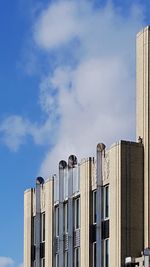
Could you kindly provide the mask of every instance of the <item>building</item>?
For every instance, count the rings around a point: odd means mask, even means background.
[[[79,163],[75,155],[71,155],[67,162],[63,160],[59,162],[58,169],[58,174],[45,181],[40,176],[36,180],[36,187],[25,191],[24,198],[24,267],[119,267],[128,266],[149,266],[149,257],[147,253],[141,256],[141,252],[150,247],[150,178],[149,174],[150,170],[150,157],[149,153],[150,131],[150,106],[149,79],[150,75],[149,70],[149,44],[150,28],[148,26],[137,35],[137,132],[137,142],[121,141],[114,144],[107,150],[103,143],[97,144],[96,157],[84,159]]]

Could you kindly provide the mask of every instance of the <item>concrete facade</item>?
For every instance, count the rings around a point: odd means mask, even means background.
[[[61,160],[58,165],[58,174],[45,181],[40,176],[36,180],[36,184],[35,188],[25,191],[24,198],[24,267],[121,267],[125,266],[125,261],[130,258],[134,261],[130,263],[126,262],[126,266],[142,266],[149,267],[149,256],[141,255],[141,252],[150,247],[150,181],[149,176],[150,168],[149,145],[150,138],[149,77],[149,36],[150,29],[148,26],[137,35],[137,65],[136,69],[137,77],[137,95],[136,130],[137,142],[123,141],[119,141],[107,149],[103,143],[98,144],[95,157],[90,157],[79,162],[75,155],[69,156],[68,161]]]
[[[32,240],[33,232],[40,231],[40,233],[44,230],[35,227],[37,226],[31,224],[36,216],[36,200],[37,188],[25,192],[25,237],[24,242],[25,254],[24,267],[31,266],[50,267],[57,266],[61,267],[70,265],[65,264],[65,252],[67,255],[67,262],[69,262],[69,238],[73,240],[71,248],[72,252],[71,262],[72,266],[91,267],[97,266],[95,260],[100,262],[100,266],[119,267],[124,266],[125,258],[131,255],[138,258],[143,248],[144,237],[143,236],[143,188],[143,158],[143,145],[140,143],[121,141],[112,146],[109,150],[105,149],[101,151],[101,158],[91,158],[85,159],[75,165],[71,170],[72,175],[69,174],[71,168],[66,164],[63,180],[62,174],[49,180],[44,183],[40,184],[40,192],[41,198],[40,203],[41,219],[42,221],[42,214],[45,214],[45,240],[40,240],[40,259],[36,258],[33,251],[37,251],[36,248],[37,243]],[[65,233],[65,213],[64,208],[67,202],[67,215],[70,208],[73,215],[72,219],[68,221],[68,231]],[[101,178],[102,178],[100,187],[101,193],[101,199],[94,197],[94,194],[98,193],[98,176],[97,168],[100,168]],[[72,179],[72,195],[69,197],[69,179]],[[98,215],[98,202],[101,207],[101,216],[99,222]],[[58,191],[58,184],[62,186],[63,190],[63,195],[60,200],[60,186]],[[105,241],[109,242],[108,255],[106,255]],[[79,254],[78,261],[75,266],[75,254],[77,250]],[[108,204],[105,196],[106,186],[108,190]],[[69,231],[69,224],[72,223],[72,235]],[[72,198],[72,205],[69,206],[69,198]],[[95,211],[97,219],[94,222]],[[79,201],[79,205],[77,209],[77,201]],[[63,255],[60,261],[61,252]],[[98,160],[101,160],[101,164],[99,164]],[[61,235],[60,228],[63,231]],[[56,228],[59,227],[58,233]],[[101,235],[98,234],[101,230]],[[44,252],[41,253],[42,248]]]
[[[137,127],[136,131],[137,139],[140,137],[142,140],[144,147],[144,203],[145,201],[144,208],[144,241],[145,247],[150,247],[150,44],[150,27],[147,27],[137,34],[137,54],[136,73],[137,81],[136,85],[137,89],[137,119],[136,123]]]

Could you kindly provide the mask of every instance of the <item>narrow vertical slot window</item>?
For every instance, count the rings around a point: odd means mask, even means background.
[[[78,247],[74,249],[74,267],[80,267],[80,248]]]
[[[96,219],[97,221],[96,215],[97,217],[96,210],[96,196],[97,192],[95,191],[93,191],[93,224],[96,224]]]
[[[65,251],[64,263],[64,267],[68,267],[68,251]]]
[[[93,245],[93,267],[96,267],[96,242],[94,242]]]
[[[68,203],[65,203],[64,206],[64,232],[67,233],[68,233]]]
[[[75,229],[78,229],[80,226],[80,200],[78,197],[76,200],[75,198],[74,205],[74,223]]]
[[[104,242],[104,267],[109,267],[109,239],[105,239]]]
[[[55,267],[59,267],[59,254],[56,254],[55,261]]]
[[[103,215],[104,219],[110,218],[109,217],[109,186],[105,186],[103,189],[103,205],[104,203],[103,208],[103,213],[104,217]]]
[[[56,237],[59,236],[59,209],[58,205],[55,209],[55,233]]]
[[[45,242],[45,213],[42,213],[41,216],[41,242]]]

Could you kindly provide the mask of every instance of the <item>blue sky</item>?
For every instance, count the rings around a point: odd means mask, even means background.
[[[33,187],[37,175],[42,175],[46,178],[57,171],[57,163],[60,159],[68,157],[70,153],[75,153],[80,158],[87,156],[94,155],[96,144],[101,140],[108,146],[119,139],[135,139],[135,34],[144,26],[149,24],[150,6],[149,1],[116,0],[112,1],[99,0],[85,1],[69,1],[65,0],[59,1],[9,0],[1,1],[0,16],[0,31],[1,35],[0,48],[0,154],[1,164],[0,211],[1,215],[0,224],[0,267],[6,267],[11,266],[20,267],[23,260],[23,193],[26,188]]]

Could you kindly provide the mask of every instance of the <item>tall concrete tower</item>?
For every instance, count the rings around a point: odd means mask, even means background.
[[[150,27],[146,27],[141,31],[137,35],[137,46],[136,77],[137,85],[136,83],[137,93],[136,100],[137,104],[136,117],[136,132],[137,140],[142,139],[144,147],[144,247],[150,247]]]

